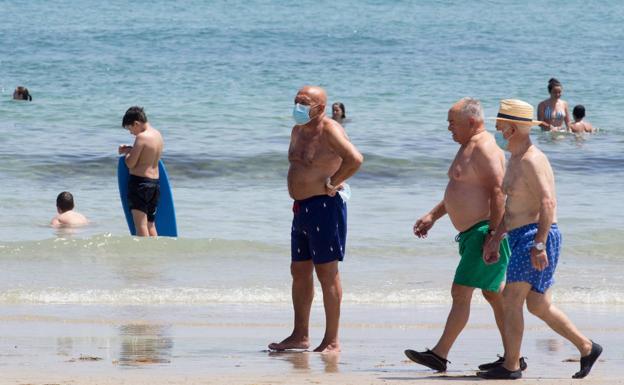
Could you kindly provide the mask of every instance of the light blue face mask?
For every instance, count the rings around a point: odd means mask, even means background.
[[[501,149],[505,150],[509,149],[508,148],[509,143],[507,139],[504,138],[503,132],[499,131],[496,131],[494,136],[497,144]]]
[[[304,105],[299,103],[297,103],[294,108],[293,111],[293,117],[297,125],[304,125],[308,123],[311,119],[310,114],[309,116],[311,106]]]

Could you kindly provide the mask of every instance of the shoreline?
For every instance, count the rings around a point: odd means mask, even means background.
[[[99,309],[110,316],[102,316],[92,307],[81,306],[52,308],[44,305],[37,307],[2,307],[0,314],[0,344],[3,348],[0,359],[1,384],[101,383],[164,384],[204,383],[209,384],[302,384],[317,383],[340,384],[399,384],[414,380],[419,384],[470,384],[481,380],[474,376],[477,365],[496,359],[502,349],[491,311],[486,305],[475,305],[468,325],[451,351],[449,370],[446,374],[437,374],[408,360],[402,353],[407,348],[420,350],[434,345],[443,328],[449,306],[385,307],[349,306],[344,309],[341,333],[342,352],[338,354],[299,352],[278,353],[266,351],[267,344],[284,337],[291,330],[292,310],[285,306],[214,306],[210,307],[190,306],[185,309],[139,307],[124,309]],[[527,383],[559,384],[576,382],[569,377],[578,370],[578,353],[573,346],[550,330],[536,318],[527,314],[523,354],[528,357]],[[614,315],[624,310],[598,306],[565,307],[564,310],[583,332],[604,346],[605,352],[584,384],[618,384],[624,368],[624,327]],[[319,342],[323,332],[322,308],[318,304],[313,308],[311,324],[311,343]],[[182,310],[197,313],[195,318]]]

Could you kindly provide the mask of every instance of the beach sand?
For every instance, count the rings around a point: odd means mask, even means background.
[[[266,350],[267,343],[285,336],[290,330],[291,310],[285,306],[211,306],[113,309],[64,305],[57,307],[4,306],[0,314],[0,341],[2,348],[0,359],[0,384],[336,384],[471,384],[484,381],[474,376],[477,365],[492,360],[501,352],[499,336],[487,305],[474,305],[469,325],[457,342],[449,358],[452,362],[446,374],[437,374],[407,360],[403,353],[405,348],[420,349],[433,346],[441,332],[449,305],[371,308],[361,305],[346,305],[343,313],[342,338],[343,351],[339,354],[322,354],[306,352],[273,353]],[[521,383],[560,384],[581,383],[569,377],[578,369],[578,356],[573,346],[551,331],[536,318],[527,314],[523,354],[528,357],[529,367]],[[576,324],[589,336],[604,346],[605,352],[584,384],[624,384],[624,328],[621,311],[595,306],[564,308]],[[322,332],[322,308],[315,304],[311,331],[313,342],[319,343]]]

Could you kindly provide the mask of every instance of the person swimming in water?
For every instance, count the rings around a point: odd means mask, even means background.
[[[64,191],[59,194],[56,200],[57,214],[51,221],[51,226],[56,228],[67,227],[77,227],[86,225],[89,223],[86,217],[78,212],[74,211],[74,201],[73,196],[70,192]]]
[[[345,108],[344,104],[340,102],[337,102],[332,104],[332,119],[339,123],[339,124],[343,124],[344,120],[346,119],[346,115]]]
[[[538,120],[543,122],[539,126],[545,131],[564,131],[563,124],[565,123],[567,131],[570,131],[570,116],[567,102],[561,99],[563,88],[561,83],[556,78],[551,78],[548,83],[549,98],[539,103],[537,110]]]
[[[32,97],[29,92],[27,88],[22,86],[18,86],[14,91],[13,95],[13,99],[15,100],[19,100],[32,101]]]
[[[597,132],[596,131],[592,124],[584,120],[585,114],[585,107],[582,105],[576,105],[573,109],[572,113],[574,118],[574,122],[570,126],[571,131],[576,134],[591,133]]]

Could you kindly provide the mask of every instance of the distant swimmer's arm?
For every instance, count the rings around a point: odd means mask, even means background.
[[[54,227],[61,227],[62,225],[62,224],[58,218],[59,217],[54,217],[51,221],[51,226]]]
[[[564,105],[565,112],[565,116],[564,121],[565,121],[566,129],[567,132],[571,132],[571,123],[569,109],[567,101]]]
[[[329,184],[333,186],[338,186],[354,174],[360,167],[363,162],[363,156],[357,149],[348,139],[337,123],[329,124],[327,131],[328,142],[333,151],[343,159],[340,167],[330,179]]]
[[[128,168],[130,169],[134,168],[137,164],[140,157],[141,152],[144,147],[143,139],[138,137],[135,141],[134,145],[130,151],[126,155],[125,162]]]
[[[539,125],[542,129],[546,130],[550,130],[551,129],[551,125],[550,124],[545,122],[544,109],[544,102],[542,102],[538,105],[537,114],[537,120],[543,122]]]

